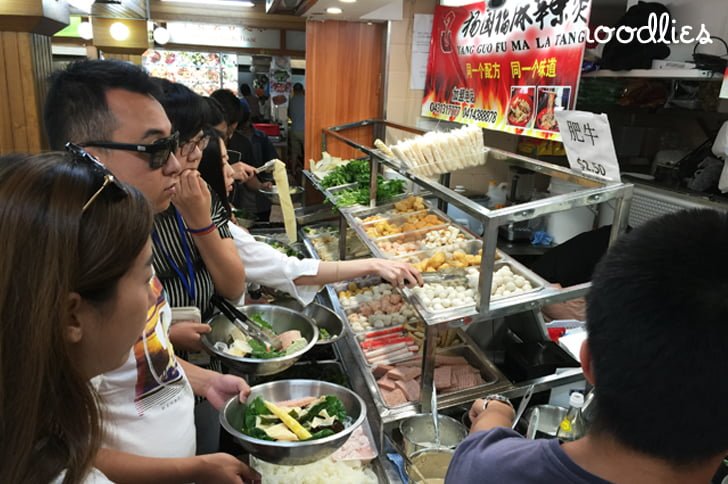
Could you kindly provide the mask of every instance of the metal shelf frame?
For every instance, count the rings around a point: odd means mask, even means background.
[[[386,167],[428,191],[443,204],[452,204],[481,222],[484,228],[482,238],[483,246],[479,284],[479,305],[465,310],[457,309],[429,318],[420,311],[426,324],[423,358],[421,412],[429,412],[433,383],[437,335],[442,326],[459,327],[522,312],[535,310],[546,304],[564,301],[585,295],[590,287],[589,283],[563,288],[548,286],[537,292],[491,301],[490,295],[499,226],[520,222],[579,207],[592,206],[614,200],[614,215],[610,237],[610,245],[625,231],[633,192],[633,185],[593,178],[566,168],[505,151],[486,147],[483,154],[483,163],[504,163],[579,185],[581,190],[494,210],[490,210],[449,189],[449,174],[442,175],[437,182],[411,172],[398,161],[375,148],[364,145],[345,136],[346,131],[371,125],[375,137],[384,139],[388,128],[416,135],[423,134],[424,130],[379,119],[369,119],[323,129],[322,136],[322,151],[327,151],[329,140],[334,139],[360,151],[369,158],[371,167],[370,208],[376,207],[376,177],[382,168]],[[505,385],[501,390],[516,397],[531,383],[536,383],[538,388],[548,388],[573,381],[581,377],[581,371],[577,369],[563,374],[547,376],[531,382]],[[377,401],[377,407],[384,422],[396,420],[415,413],[417,408],[414,404],[394,413]],[[362,236],[360,225],[354,219],[355,208],[340,209],[342,234],[347,225],[353,228]],[[443,402],[443,405],[453,405],[473,400],[478,395],[467,395],[465,391],[453,401]],[[330,191],[323,189],[312,177],[308,177],[328,198],[332,199]],[[419,310],[421,309],[407,291],[404,297]],[[367,386],[376,385],[372,375],[367,378]],[[376,396],[376,387],[369,389]],[[346,246],[342,237],[341,249]],[[366,244],[368,237],[361,237]],[[332,297],[332,301],[338,301],[338,297]]]

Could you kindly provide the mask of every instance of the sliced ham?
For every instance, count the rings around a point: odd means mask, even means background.
[[[387,406],[392,407],[398,406],[407,403],[407,399],[404,393],[399,389],[397,388],[393,390],[382,390],[383,399]]]
[[[277,402],[275,405],[289,408],[296,407],[304,407],[308,405],[314,401],[318,399],[318,397],[304,397],[303,398],[284,401]]]
[[[434,383],[437,390],[442,390],[450,388],[453,384],[452,379],[452,367],[448,366],[443,366],[441,367],[435,368],[434,375]]]
[[[396,387],[395,382],[389,378],[385,377],[378,380],[377,383],[380,388],[384,390],[394,390]]]
[[[390,370],[394,369],[394,366],[390,365],[388,365],[382,364],[384,365],[379,365],[373,368],[372,372],[375,378],[380,378],[387,374]]]
[[[474,372],[472,367],[459,366],[453,369],[453,378],[456,389],[468,389],[485,383],[480,374],[476,372]]]
[[[400,366],[402,367],[397,367],[387,373],[388,377],[393,380],[413,380],[421,375],[421,367],[409,366]]]
[[[408,401],[419,401],[420,395],[420,385],[417,381],[413,380],[397,380],[395,383],[398,388],[404,393]]]
[[[283,350],[287,349],[293,342],[297,340],[302,338],[300,331],[296,330],[290,330],[282,333],[278,335],[278,338],[281,343]]]

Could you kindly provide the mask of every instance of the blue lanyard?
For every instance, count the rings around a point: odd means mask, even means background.
[[[179,277],[185,290],[190,298],[190,301],[194,303],[196,299],[196,294],[195,271],[190,248],[187,241],[187,233],[182,219],[178,212],[173,207],[182,246],[185,258],[187,269],[186,273],[177,265],[167,250],[164,248],[158,235],[156,229],[151,233],[155,244],[157,245],[167,261],[175,272]]]

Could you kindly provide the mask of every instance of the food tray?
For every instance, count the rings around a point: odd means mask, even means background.
[[[437,355],[454,356],[461,356],[465,358],[469,364],[478,370],[485,383],[467,388],[468,391],[480,391],[482,388],[484,395],[488,388],[499,382],[500,377],[498,372],[479,350],[470,344],[465,343],[462,345],[450,348],[437,350]],[[403,407],[417,402],[408,402],[398,405],[391,406],[386,403],[382,390],[378,384],[375,384],[377,395],[385,407],[392,409]],[[443,396],[449,395],[466,389],[466,388],[459,388],[454,390],[444,390],[438,393]],[[422,356],[415,356],[410,361],[422,360]],[[460,335],[464,342],[468,340]]]
[[[412,231],[373,239],[371,239],[381,253],[389,257],[396,257],[406,255],[423,250],[423,241],[427,233],[436,230],[441,230],[446,228],[451,224],[442,224]],[[401,246],[407,244],[399,250],[393,251],[392,244],[397,244]]]
[[[399,295],[400,301],[396,303],[392,303],[392,309],[388,310],[384,308],[378,310],[375,303],[382,303],[382,298],[353,305],[342,306],[346,315],[347,322],[352,332],[356,335],[372,331],[381,330],[409,322],[414,323],[421,320],[413,306],[411,305],[393,288],[391,295]],[[360,316],[354,315],[362,315],[366,317],[366,321]],[[377,311],[381,311],[381,316],[377,315]],[[373,316],[380,316],[373,320]],[[361,314],[367,312],[371,314]]]
[[[453,253],[457,251],[461,251],[468,255],[477,255],[482,249],[482,241],[473,239],[469,239],[452,244],[424,250],[402,256],[395,257],[395,259],[414,264],[430,258],[439,252],[444,253],[446,256],[451,258]],[[447,270],[457,269],[459,267],[449,266],[440,270],[449,269]],[[477,263],[466,267],[479,267],[481,262]],[[501,255],[496,251],[496,260],[501,259]],[[424,270],[421,272],[429,272]]]
[[[427,290],[427,286],[433,284],[441,284],[445,286],[451,286],[455,288],[457,294],[463,294],[464,289],[457,289],[458,287],[463,286],[466,291],[472,291],[472,296],[475,300],[478,296],[479,269],[471,267],[463,270],[464,280],[446,280],[440,283],[436,282],[427,282],[424,288],[411,290],[407,289],[417,302],[417,306],[426,314],[432,316],[438,316],[446,312],[454,310],[460,310],[475,307],[476,302],[450,306],[439,309],[433,309],[432,304],[427,302],[423,297],[422,292]],[[521,265],[513,261],[498,261],[494,264],[493,273],[504,267],[508,266],[513,274],[524,278],[531,284],[532,289],[509,295],[503,296],[491,295],[491,301],[520,296],[533,293],[542,290],[545,286],[543,281],[537,278],[528,271],[522,269]],[[458,272],[454,271],[450,274],[455,274]],[[464,293],[468,297],[467,292]],[[466,284],[463,283],[467,280]]]
[[[315,250],[319,259],[326,261],[335,261],[339,260],[340,249],[339,248],[339,230],[338,225],[321,225],[313,227],[307,227],[303,229],[304,235],[309,241]],[[371,252],[361,240],[353,229],[347,227],[346,259],[354,259],[367,257],[371,256]],[[313,232],[313,236],[308,234]]]
[[[362,220],[367,217],[373,215],[379,215],[383,217],[390,217],[400,215],[411,214],[424,209],[407,211],[405,212],[400,211],[395,208],[395,202],[390,202],[385,204],[381,204],[375,207],[361,207],[351,211],[352,216],[361,223]],[[402,201],[410,197],[417,197],[421,198],[425,209],[431,210],[432,208],[430,204],[420,195],[405,194],[405,197],[397,201]]]

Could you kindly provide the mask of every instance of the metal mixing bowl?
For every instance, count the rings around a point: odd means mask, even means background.
[[[273,205],[280,205],[280,202],[278,193],[278,189],[275,184],[270,190],[260,189],[260,193],[267,197]],[[304,192],[303,188],[300,186],[292,186],[289,187],[292,203],[298,203],[302,201]]]
[[[342,431],[326,438],[299,442],[276,442],[253,438],[241,432],[244,405],[235,397],[228,401],[220,415],[220,421],[223,428],[233,436],[245,451],[256,457],[273,464],[292,465],[302,465],[317,461],[328,456],[342,446],[350,436],[366,419],[366,409],[364,401],[352,391],[342,386],[322,381],[310,380],[280,380],[251,387],[249,401],[259,396],[267,401],[276,402],[313,396],[333,395],[338,397],[344,405],[348,415],[352,420],[351,424]]]
[[[343,335],[345,330],[344,322],[338,314],[332,310],[318,303],[313,303],[304,308],[303,313],[311,318],[316,326],[320,329],[324,327],[330,335],[330,339],[326,340],[318,340],[316,345],[326,345],[331,344]]]
[[[399,427],[403,440],[405,453],[409,456],[420,450],[436,448],[436,439],[432,416],[433,415],[429,414],[418,414],[401,421]],[[454,418],[439,414],[438,419],[440,434],[440,448],[453,449],[463,440],[468,436],[468,429]]]
[[[283,371],[290,367],[305,353],[315,345],[319,334],[318,329],[309,317],[299,312],[279,306],[259,304],[253,304],[239,307],[240,311],[250,317],[255,314],[259,314],[271,324],[275,333],[280,334],[289,330],[299,330],[302,336],[307,339],[308,344],[298,352],[278,358],[262,359],[232,356],[215,349],[214,344],[219,341],[227,343],[231,332],[236,326],[221,314],[212,317],[208,322],[212,329],[210,333],[202,335],[201,340],[204,347],[209,353],[220,358],[225,365],[243,374],[263,376],[272,375]]]

